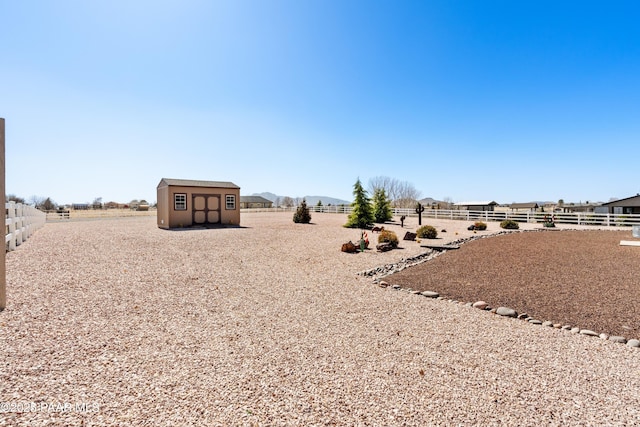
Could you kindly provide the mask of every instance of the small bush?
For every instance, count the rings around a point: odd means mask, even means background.
[[[388,230],[384,230],[379,233],[378,240],[379,245],[381,243],[388,242],[392,244],[394,248],[398,246],[398,238],[395,232]]]
[[[487,228],[487,224],[481,221],[476,221],[474,224],[475,231],[476,230],[486,230]]]
[[[293,219],[294,223],[304,223],[308,224],[311,220],[311,216],[305,200],[304,198],[302,202],[299,206],[294,214]]]
[[[519,229],[519,224],[516,222],[512,220],[505,220],[500,223],[500,227],[504,229]]]
[[[426,225],[419,228],[418,229],[416,233],[419,238],[435,239],[437,236],[437,231],[434,226]]]

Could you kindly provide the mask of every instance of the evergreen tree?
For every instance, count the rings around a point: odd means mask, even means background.
[[[373,199],[373,203],[374,217],[376,223],[383,223],[392,219],[393,215],[391,207],[391,203],[386,194],[385,190],[383,188],[379,188],[374,191]]]
[[[293,221],[296,223],[303,223],[308,224],[311,220],[311,216],[305,200],[304,198],[301,203],[298,207],[295,213],[294,212]]]
[[[357,181],[354,185],[354,201],[351,205],[352,211],[349,215],[347,223],[343,226],[350,228],[367,228],[374,223],[374,217],[370,199],[368,198],[366,190],[362,186],[361,182],[358,177]]]
[[[51,211],[56,209],[55,201],[54,203],[48,196],[42,203],[39,207],[38,205],[37,208],[46,211]]]

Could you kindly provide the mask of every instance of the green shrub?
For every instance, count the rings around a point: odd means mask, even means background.
[[[416,233],[418,238],[436,239],[437,235],[437,231],[434,226],[426,225],[419,228],[418,229]]]
[[[375,221],[372,205],[366,191],[362,186],[361,181],[358,179],[354,185],[354,200],[351,205],[352,210],[347,219],[347,223],[343,227],[352,228],[359,228],[364,229],[369,227]]]
[[[311,220],[311,216],[305,200],[304,198],[302,202],[299,206],[294,214],[293,219],[294,223],[303,223],[308,224]]]
[[[519,224],[516,222],[512,220],[505,220],[500,223],[500,227],[504,229],[519,229]]]
[[[474,224],[475,231],[476,230],[486,230],[487,228],[487,224],[481,221],[476,221]]]
[[[378,243],[381,243],[388,242],[392,244],[394,248],[398,246],[398,238],[395,232],[388,230],[384,230],[379,233],[378,239]]]
[[[391,203],[386,194],[385,190],[383,188],[379,188],[374,191],[373,200],[373,207],[374,221],[377,223],[385,223],[393,218],[393,213],[391,207]]]

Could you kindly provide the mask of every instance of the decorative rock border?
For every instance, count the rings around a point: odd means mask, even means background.
[[[506,307],[493,308],[485,301],[468,302],[466,303],[449,299],[448,302],[464,305],[493,313],[497,315],[523,320],[533,325],[539,325],[567,331],[574,334],[595,337],[621,344],[625,344],[629,347],[640,348],[640,339],[627,339],[621,336],[611,336],[605,333],[598,333],[594,331],[547,321],[543,321],[530,317],[527,313],[518,314],[514,309]],[[382,278],[410,267],[430,260],[448,251],[431,249],[426,252],[409,258],[404,258],[397,262],[357,273],[359,275],[372,278],[374,283],[384,288],[390,287],[394,289],[403,291],[429,298],[440,300],[446,300],[435,291],[414,291],[409,288],[403,288],[398,285],[391,285]],[[517,232],[538,232],[549,231],[543,228],[531,230],[510,230],[491,234],[477,235],[457,240],[450,244],[459,245],[473,240]]]
[[[443,250],[429,249],[426,252],[409,258],[403,258],[396,263],[388,264],[368,270],[357,273],[359,275],[373,278],[374,283],[379,283],[382,278],[401,271],[407,268],[430,260],[447,252],[447,248]],[[502,231],[497,233],[481,235],[476,235],[466,238],[458,239],[448,244],[450,245],[459,245],[473,240],[518,232],[525,232],[524,231],[513,230],[515,231]]]

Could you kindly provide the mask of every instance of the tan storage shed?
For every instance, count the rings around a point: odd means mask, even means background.
[[[240,225],[240,187],[231,182],[217,181],[207,181],[176,179],[163,178],[157,186],[157,226],[164,229],[188,227],[195,226]]]

